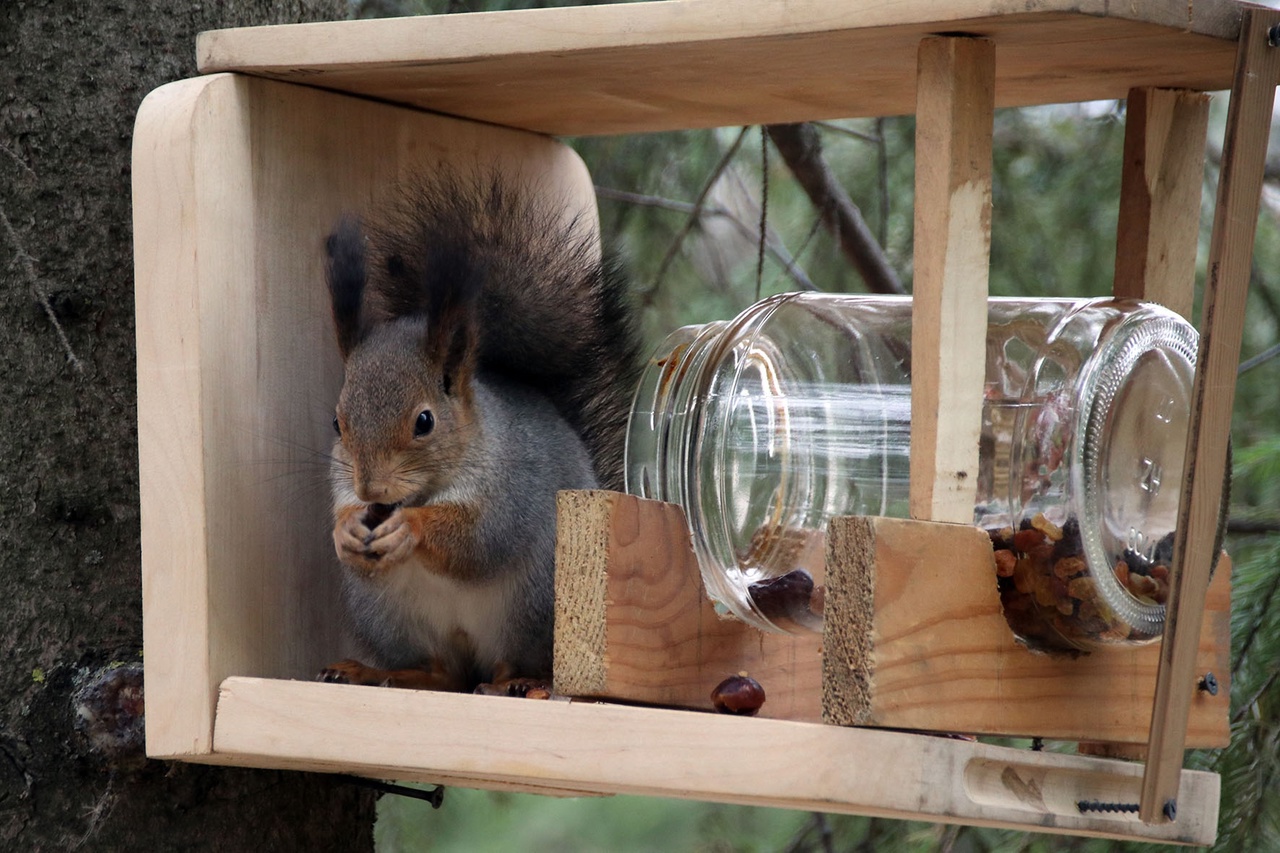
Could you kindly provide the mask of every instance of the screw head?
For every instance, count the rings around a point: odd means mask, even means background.
[[[1219,685],[1215,675],[1210,671],[1205,674],[1199,681],[1197,686],[1200,691],[1208,693],[1211,696],[1216,696],[1219,691]]]
[[[1169,799],[1164,803],[1163,810],[1163,814],[1166,819],[1173,822],[1176,818],[1177,808],[1175,799]]]

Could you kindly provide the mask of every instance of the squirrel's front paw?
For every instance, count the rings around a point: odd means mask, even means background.
[[[400,508],[396,508],[383,520],[378,516],[385,516],[385,509],[379,505],[369,507],[355,505],[340,509],[333,533],[335,548],[340,561],[367,574],[374,574],[395,566],[409,557],[417,543],[417,536]]]

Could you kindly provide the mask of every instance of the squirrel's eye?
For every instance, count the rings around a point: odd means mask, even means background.
[[[431,432],[434,426],[434,417],[430,410],[423,410],[417,417],[414,428],[414,433],[415,437],[419,437],[424,436]]]
[[[332,424],[334,431],[336,435],[341,436],[341,429],[337,415],[333,419]]]

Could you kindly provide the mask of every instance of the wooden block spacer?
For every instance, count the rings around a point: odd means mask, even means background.
[[[1111,649],[1075,658],[1034,653],[1017,643],[1002,614],[990,542],[983,530],[965,525],[871,517],[835,518],[827,535],[824,635],[771,634],[718,614],[705,594],[682,511],[676,506],[606,491],[562,492],[557,557],[555,689],[564,694],[711,711],[710,691],[725,677],[746,671],[764,686],[767,698],[760,715],[777,719],[948,732],[1132,744],[1146,743],[1159,653],[1158,645]],[[1209,591],[1197,662],[1199,675],[1212,671],[1223,686],[1215,696],[1198,691],[1192,701],[1188,746],[1219,747],[1228,743],[1230,561],[1223,558]]]

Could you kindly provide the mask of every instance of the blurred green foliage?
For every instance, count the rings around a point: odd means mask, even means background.
[[[731,317],[763,295],[796,288],[795,281],[773,255],[759,265],[758,239],[762,206],[767,207],[768,239],[823,291],[859,291],[865,289],[775,150],[764,151],[759,127],[569,140],[588,164],[598,188],[602,230],[608,248],[632,283],[647,338],[655,341],[679,325]],[[398,797],[383,798],[377,832],[380,849],[389,851],[578,850],[805,851],[1149,851],[1156,847],[1002,831],[633,797],[562,799],[450,789],[443,810]],[[1232,535],[1233,593],[1232,742],[1228,750],[1191,752],[1188,764],[1223,774],[1219,851],[1280,851],[1280,484],[1280,357],[1247,370],[1240,378],[1233,421],[1234,465],[1231,517],[1255,522],[1256,532]],[[1125,105],[1108,103],[998,111],[994,129],[991,291],[993,295],[1089,296],[1109,293],[1114,263]],[[910,283],[913,229],[914,123],[910,117],[827,122],[820,126],[824,156],[858,206],[891,265]],[[1260,218],[1242,357],[1250,358],[1280,341],[1280,187],[1268,185]],[[420,14],[582,4],[570,0],[364,0],[352,3],[353,15]],[[1213,105],[1203,201],[1198,281],[1203,282],[1227,98],[1222,94]]]

